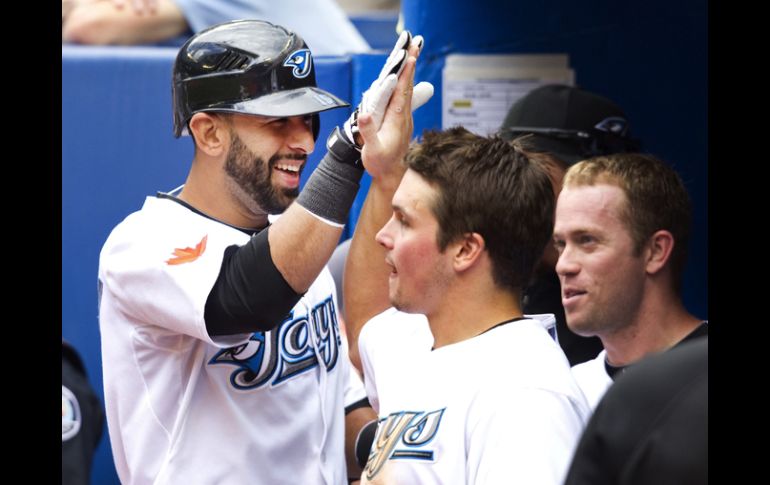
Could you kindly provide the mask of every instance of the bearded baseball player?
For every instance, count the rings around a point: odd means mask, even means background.
[[[346,392],[350,368],[346,348],[341,345],[334,285],[325,265],[337,242],[364,170],[396,163],[406,150],[412,130],[411,109],[428,100],[433,91],[429,85],[413,87],[414,65],[422,40],[404,33],[353,116],[329,137],[326,154],[300,194],[300,174],[319,134],[319,112],[347,106],[341,99],[317,87],[311,50],[297,34],[264,21],[244,20],[217,25],[193,36],[181,47],[173,69],[174,135],[190,134],[196,149],[187,180],[179,189],[147,198],[142,209],[128,216],[111,233],[100,254],[100,321],[108,429],[117,470],[122,483],[315,484],[347,484],[345,453],[345,407],[364,395]],[[283,213],[273,222],[267,215]]]
[[[350,248],[344,283],[348,333],[360,332],[358,343],[368,397],[379,418],[361,483],[384,484],[490,484],[513,483],[561,484],[588,412],[587,405],[571,374],[568,361],[553,337],[555,320],[552,314],[526,316],[521,310],[521,292],[551,235],[555,200],[542,153],[529,152],[519,143],[477,136],[460,127],[441,132],[426,132],[423,142],[411,148],[405,160],[406,172],[395,168],[372,184]],[[392,195],[389,211],[393,215],[381,224],[389,191]],[[380,225],[377,235],[368,231]]]

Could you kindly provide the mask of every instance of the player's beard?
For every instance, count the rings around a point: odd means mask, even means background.
[[[232,142],[225,163],[225,171],[232,179],[261,209],[269,214],[280,214],[297,198],[300,189],[283,187],[276,189],[272,182],[273,169],[278,160],[285,159],[303,160],[300,170],[300,175],[304,167],[307,156],[302,154],[275,154],[266,162],[247,147],[237,134],[233,133]]]

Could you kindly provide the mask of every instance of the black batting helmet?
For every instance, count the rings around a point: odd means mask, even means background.
[[[277,117],[297,116],[315,114],[313,122],[314,138],[318,136],[319,122],[318,112],[350,105],[334,95],[316,87],[314,64],[310,50],[300,36],[280,26],[261,20],[237,20],[216,25],[197,33],[181,47],[174,65],[172,89],[175,137],[188,133],[187,123],[196,112],[226,112]]]

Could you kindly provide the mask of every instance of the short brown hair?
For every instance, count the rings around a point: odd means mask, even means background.
[[[465,234],[475,232],[483,237],[493,263],[493,279],[499,286],[513,289],[520,288],[527,283],[532,272],[552,234],[555,201],[551,182],[539,159],[548,155],[528,152],[517,142],[509,143],[498,137],[483,137],[472,133],[459,126],[441,132],[429,131],[424,133],[422,142],[411,146],[405,161],[407,167],[417,173],[437,189],[438,194],[431,208],[439,223],[437,243],[442,252],[453,241]]]
[[[659,159],[649,154],[631,153],[620,153],[588,159],[570,167],[564,178],[564,187],[605,183],[617,186],[623,190],[626,196],[627,203],[621,215],[631,234],[638,255],[652,234],[659,230],[668,230],[673,236],[675,242],[670,261],[674,277],[675,289],[678,293],[681,289],[682,275],[686,261],[691,219],[691,204],[689,196],[681,179],[674,169]]]

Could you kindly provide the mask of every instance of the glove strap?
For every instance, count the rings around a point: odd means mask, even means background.
[[[355,135],[359,133],[358,121],[358,117],[360,112],[360,107],[356,107],[348,120],[344,124],[344,130],[341,130],[340,133],[344,138],[346,142],[356,149],[359,153],[361,151],[362,147],[355,142]]]
[[[361,159],[360,147],[356,146],[348,137],[347,130],[347,122],[345,132],[336,127],[327,140],[327,150],[332,156],[335,161],[339,163],[347,164],[362,170],[364,169]],[[357,121],[357,109],[354,113],[356,123]],[[357,124],[354,133],[358,132]]]

